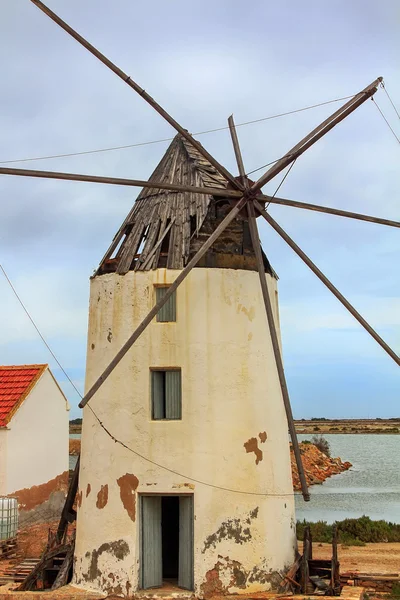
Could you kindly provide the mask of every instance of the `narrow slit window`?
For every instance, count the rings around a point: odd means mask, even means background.
[[[156,318],[157,322],[176,322],[176,292],[174,292],[163,306],[158,312]],[[155,289],[156,293],[156,304],[164,297],[166,293],[169,288],[166,286],[158,287],[158,285]]]
[[[152,420],[180,420],[182,411],[181,404],[182,404],[181,393],[181,369],[171,369],[169,370],[151,370],[151,393],[152,415]]]

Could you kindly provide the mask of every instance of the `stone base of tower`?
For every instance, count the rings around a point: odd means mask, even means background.
[[[79,488],[74,584],[87,589],[129,596],[141,589],[152,590],[166,581],[187,589],[201,599],[217,595],[254,593],[274,589],[280,581],[276,573],[293,564],[296,546],[295,521],[287,423],[257,271],[195,268],[180,286],[176,295],[176,319],[169,322],[152,322],[84,409]],[[96,276],[91,285],[86,388],[90,387],[155,303],[157,286],[171,284],[179,274],[178,270],[160,270]],[[181,417],[156,420],[152,412],[153,370],[179,370],[181,377]],[[276,280],[266,274],[275,320],[279,325]],[[93,409],[108,431],[132,450],[114,442],[89,409]]]

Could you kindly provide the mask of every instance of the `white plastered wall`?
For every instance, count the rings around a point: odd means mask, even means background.
[[[88,407],[84,412],[80,482],[82,504],[78,512],[75,577],[75,583],[85,588],[128,593],[139,586],[139,564],[138,497],[134,495],[136,514],[134,519],[123,506],[118,479],[127,474],[138,479],[137,493],[194,493],[195,591],[200,596],[207,594],[207,575],[216,569],[224,591],[241,593],[269,589],[269,575],[293,562],[296,543],[294,511],[287,424],[257,272],[226,269],[195,268],[177,291],[177,323],[152,322],[93,398],[90,404],[109,431],[140,454],[181,474],[176,475],[143,460],[114,442],[100,426]],[[110,274],[94,278],[91,283],[86,390],[90,387],[154,304],[154,285],[171,283],[180,271],[159,270],[146,272],[130,272],[124,276]],[[182,421],[151,421],[149,367],[180,367],[182,371]],[[276,280],[266,276],[276,317],[278,322]],[[253,438],[263,457],[257,464],[255,452],[247,453],[244,444]],[[192,481],[189,477],[227,489],[223,490]],[[259,436],[265,432],[268,439],[263,443]],[[233,571],[243,574],[233,579]]]
[[[7,436],[8,432],[6,428],[0,428],[0,496],[3,496],[7,494],[7,466],[6,468],[7,462]]]
[[[68,470],[69,460],[69,408],[65,398],[48,368],[43,373],[8,424],[7,441],[7,494],[11,494],[16,491],[45,483]]]

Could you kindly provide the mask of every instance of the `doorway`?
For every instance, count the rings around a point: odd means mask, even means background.
[[[177,587],[192,590],[194,581],[193,574],[193,496],[163,495],[142,495],[141,500],[140,547],[141,587],[145,589],[157,587]]]

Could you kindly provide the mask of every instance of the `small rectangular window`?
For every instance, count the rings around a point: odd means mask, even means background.
[[[167,301],[157,314],[157,322],[176,322],[176,292],[174,292]],[[165,286],[159,287],[158,286],[155,288],[156,292],[156,303],[164,297],[169,287]]]
[[[181,420],[181,370],[176,369],[172,370],[151,370],[151,388],[152,420]]]

